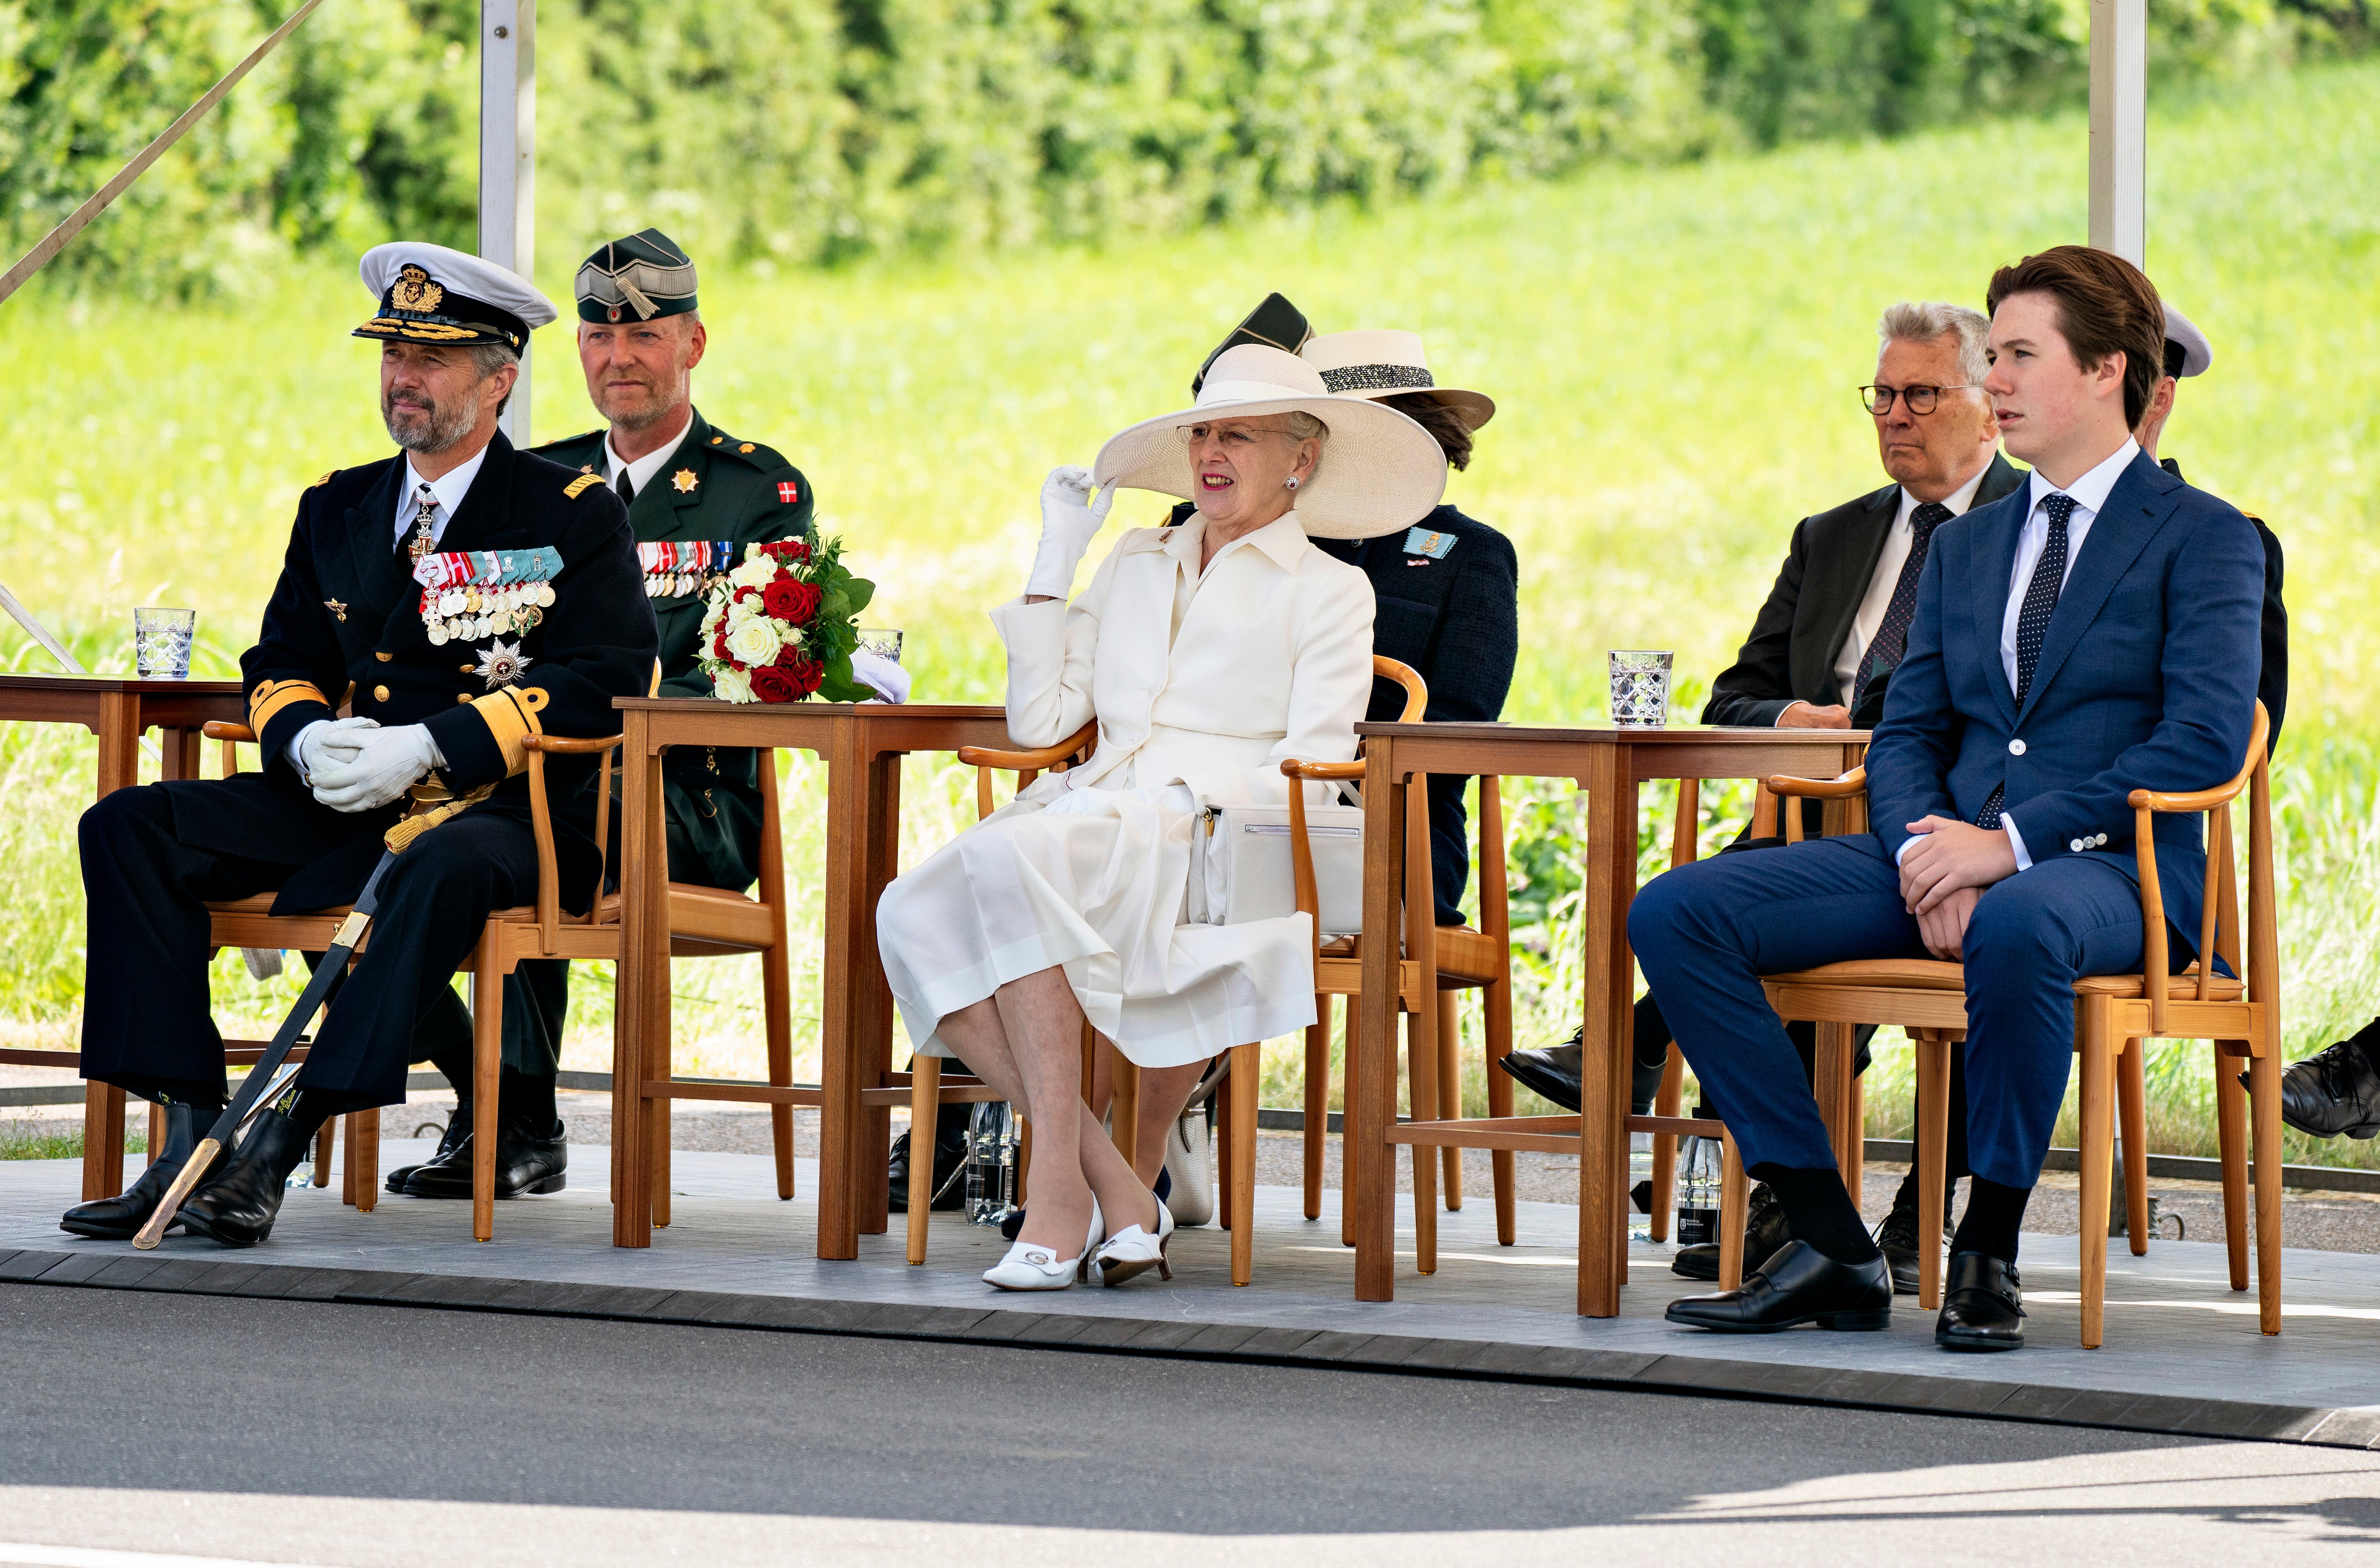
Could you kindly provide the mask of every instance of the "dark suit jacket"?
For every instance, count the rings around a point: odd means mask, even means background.
[[[1512,677],[1517,652],[1517,560],[1512,546],[1499,531],[1442,504],[1409,529],[1362,541],[1312,540],[1318,550],[1365,571],[1376,592],[1374,652],[1415,668],[1429,687],[1425,717],[1429,722],[1492,722],[1500,717]],[[1432,774],[1429,784],[1433,885],[1438,924],[1455,925],[1469,870],[1463,777]],[[1377,680],[1366,720],[1392,723],[1402,711],[1405,694],[1394,682]],[[1435,555],[1405,548],[1415,533],[1441,535]],[[1193,507],[1186,502],[1173,509],[1168,526],[1185,520]]]
[[[2261,627],[2262,657],[2258,693],[2269,714],[2268,756],[2277,749],[2286,709],[2288,691],[2288,615],[2283,598],[2285,563],[2282,544],[2263,519],[2254,514],[2243,514],[2257,532],[2264,553],[2264,591]],[[2161,459],[2158,466],[2178,480],[2184,478],[2176,459]]]
[[[1833,667],[1874,577],[1902,493],[1897,482],[1797,523],[1785,561],[1734,664],[1716,678],[1701,719],[1706,724],[1768,728],[1796,699],[1820,706],[1849,702],[1850,694],[1840,690]],[[2023,486],[2027,475],[1996,452],[1974,494],[1971,509],[1982,507]]]
[[[2030,487],[1940,527],[1924,570],[1905,657],[1895,671],[1866,760],[1873,831],[1892,856],[1910,836],[1904,825],[1931,814],[1972,822],[1997,786],[2035,866],[2066,855],[2094,854],[2136,882],[2131,790],[2197,791],[2227,782],[2242,766],[2256,694],[2265,562],[2256,533],[2231,505],[2187,486],[2140,455],[2119,478],[2092,525],[2052,614],[2025,702],[2020,711],[2000,659],[2000,636]],[[2168,921],[2195,944],[2205,869],[2197,815],[2157,817],[2156,855]]]

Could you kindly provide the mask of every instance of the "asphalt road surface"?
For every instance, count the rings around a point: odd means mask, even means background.
[[[265,1562],[358,1568],[478,1565],[822,1562],[965,1567],[1083,1562],[1493,1564],[2127,1563],[2362,1563],[2380,1538],[2380,1455],[1934,1417],[1397,1376],[537,1318],[0,1285],[0,1564],[150,1568]]]

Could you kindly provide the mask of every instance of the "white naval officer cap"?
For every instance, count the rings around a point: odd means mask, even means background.
[[[2211,346],[2204,335],[2189,319],[2168,303],[2163,305],[2165,320],[2165,338],[2169,346],[2180,349],[2182,358],[2178,371],[2172,369],[2171,354],[2168,355],[2168,372],[2182,377],[2194,377],[2205,371],[2211,364]]]
[[[376,246],[365,253],[358,267],[364,286],[381,303],[374,318],[355,330],[353,335],[448,345],[506,344],[517,352],[525,347],[529,331],[556,320],[558,308],[528,282],[499,264],[442,246],[420,241],[395,241]]]

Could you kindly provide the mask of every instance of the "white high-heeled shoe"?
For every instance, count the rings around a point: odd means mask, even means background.
[[[1174,1216],[1163,1199],[1157,1199],[1158,1229],[1154,1235],[1136,1223],[1110,1237],[1099,1248],[1087,1269],[1090,1279],[1108,1287],[1121,1284],[1153,1267],[1159,1270],[1161,1281],[1172,1279],[1167,1247],[1175,1227]]]
[[[981,1275],[982,1281],[997,1288],[1012,1291],[1050,1291],[1068,1289],[1086,1270],[1094,1249],[1099,1246],[1104,1229],[1095,1196],[1085,1248],[1073,1258],[1059,1259],[1049,1246],[1017,1240],[1000,1262]]]

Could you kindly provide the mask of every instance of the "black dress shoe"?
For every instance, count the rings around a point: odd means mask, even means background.
[[[567,1158],[566,1128],[559,1120],[550,1123],[544,1136],[533,1136],[508,1117],[501,1124],[495,1162],[493,1197],[505,1200],[526,1194],[550,1194],[565,1190]],[[404,1188],[405,1196],[422,1198],[466,1199],[472,1197],[473,1138],[468,1132],[449,1155],[418,1168]]]
[[[185,1201],[177,1212],[187,1230],[230,1246],[254,1246],[269,1237],[294,1169],[306,1159],[311,1138],[277,1110],[260,1112],[231,1161]]]
[[[1814,1321],[1828,1330],[1870,1331],[1888,1328],[1893,1284],[1881,1258],[1855,1265],[1839,1263],[1797,1239],[1768,1258],[1734,1291],[1672,1301],[1665,1315],[1670,1322],[1722,1332],[1772,1332]]]
[[[181,1102],[164,1105],[166,1132],[157,1158],[129,1189],[117,1197],[82,1204],[67,1211],[60,1221],[61,1230],[91,1238],[130,1240],[156,1209],[199,1140],[221,1114],[221,1106],[195,1107]],[[178,1227],[178,1219],[167,1231]]]
[[[1913,1195],[1906,1204],[1899,1199],[1874,1234],[1877,1245],[1885,1258],[1894,1283],[1895,1295],[1912,1295],[1920,1294],[1921,1248],[1923,1242]],[[1945,1241],[1950,1231],[1946,1222]]]
[[[2281,1075],[2281,1118],[2288,1126],[2313,1136],[2369,1139],[2380,1134],[2380,1076],[2363,1044],[2364,1037],[2380,1027],[2380,1020],[2353,1039],[2338,1042],[2286,1068]]]
[[[1782,1206],[1766,1182],[1752,1185],[1747,1203],[1746,1244],[1743,1256],[1747,1269],[1755,1269],[1792,1240]],[[1719,1244],[1703,1243],[1681,1247],[1673,1258],[1672,1271],[1680,1277],[1715,1282],[1720,1272]]]
[[[963,1129],[948,1140],[938,1137],[934,1145],[933,1195],[929,1210],[939,1212],[955,1211],[965,1207],[965,1195],[955,1178],[965,1155],[965,1136]],[[890,1208],[892,1212],[906,1212],[910,1173],[911,1134],[905,1132],[892,1145],[888,1165]]]
[[[430,1161],[397,1167],[389,1172],[384,1182],[384,1190],[393,1194],[404,1194],[408,1179],[426,1165],[445,1159],[468,1137],[473,1119],[472,1102],[467,1099],[459,1100],[448,1121]]]
[[[1512,1051],[1496,1061],[1498,1065],[1510,1076],[1560,1108],[1574,1112],[1580,1109],[1582,1094],[1583,1031],[1579,1031],[1561,1046],[1547,1050]],[[1662,1059],[1649,1065],[1640,1062],[1632,1064],[1631,1109],[1633,1114],[1649,1114],[1666,1064],[1666,1048]]]
[[[2014,1265],[1976,1250],[1954,1253],[1949,1259],[1943,1306],[1936,1328],[1937,1345],[1955,1351],[2002,1351],[2021,1349],[2024,1343],[2020,1275]]]

